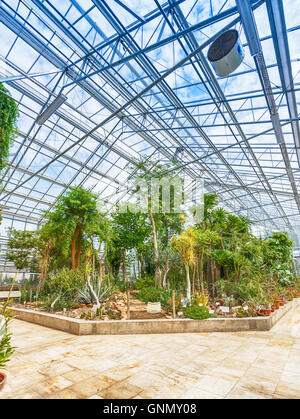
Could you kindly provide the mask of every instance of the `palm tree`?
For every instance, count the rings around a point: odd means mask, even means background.
[[[197,245],[197,233],[194,227],[190,227],[189,229],[183,232],[179,236],[174,236],[172,240],[172,244],[176,250],[177,250],[181,257],[186,271],[186,280],[187,286],[186,293],[189,303],[191,299],[191,287],[190,274],[189,270],[191,265],[192,267],[195,263],[195,249]]]

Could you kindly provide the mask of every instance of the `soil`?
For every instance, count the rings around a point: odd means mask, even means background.
[[[117,292],[101,304],[102,312],[96,315],[92,310],[93,304],[74,304],[74,308],[66,311],[53,311],[53,314],[65,316],[78,319],[93,320],[120,320],[127,319],[127,294],[122,292]],[[147,304],[136,298],[138,291],[132,290],[130,293],[130,320],[155,319],[172,319],[173,317],[171,312],[167,312],[162,308],[161,313],[154,314],[150,313],[147,313]],[[214,317],[223,318],[248,317],[256,316],[263,314],[255,313],[243,312],[242,307],[236,307],[229,313],[222,313],[220,307],[216,308],[216,306],[208,306],[208,308],[214,308],[215,312]],[[19,308],[24,308],[41,312],[48,312],[50,311],[43,307],[41,302],[26,302],[26,305],[15,302],[12,306]],[[181,318],[184,316],[177,316],[177,318]]]
[[[115,319],[119,320],[123,319],[127,319],[127,293],[118,292],[101,304],[102,308],[102,315],[97,316],[93,315],[92,310],[93,304],[75,304],[73,309],[67,310],[66,312],[60,311],[53,311],[53,314],[61,315],[73,318],[91,320],[110,320]],[[172,318],[171,314],[162,309],[162,312],[157,314],[147,313],[147,304],[141,301],[136,298],[137,291],[133,290],[130,294],[130,319],[161,319]],[[26,302],[26,304],[16,303],[16,302],[12,305],[17,308],[24,308],[36,311],[45,312],[50,312],[42,306],[42,302]]]

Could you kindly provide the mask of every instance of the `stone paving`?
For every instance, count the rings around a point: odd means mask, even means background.
[[[11,325],[13,336],[13,344],[17,349],[7,367],[8,382],[0,393],[0,399],[11,398],[27,398],[32,399],[43,398],[101,398],[142,399],[171,398],[175,399],[254,398],[300,398],[300,303],[287,314],[268,332],[207,333],[105,336],[77,336],[14,319]]]

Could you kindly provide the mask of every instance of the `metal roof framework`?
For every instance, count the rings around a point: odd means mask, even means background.
[[[68,186],[81,184],[92,189],[112,205],[124,198],[130,171],[127,164],[142,156],[163,162],[171,161],[175,154],[184,174],[190,179],[204,177],[206,191],[216,191],[220,197],[220,204],[235,213],[248,216],[265,230],[293,230],[299,219],[300,201],[298,193],[300,183],[300,138],[298,106],[300,99],[300,50],[294,45],[299,38],[300,20],[294,13],[296,2],[277,0],[148,0],[144,1],[120,0],[5,0],[0,2],[0,79],[9,89],[20,108],[19,133],[13,146],[8,168],[3,174],[0,202],[4,219],[1,235],[12,222],[39,224],[45,209],[49,209]],[[209,44],[228,28],[236,28],[239,32],[246,54],[244,61],[235,72],[221,79],[216,76],[206,57]],[[63,94],[68,98],[41,126],[36,120],[55,98]]]

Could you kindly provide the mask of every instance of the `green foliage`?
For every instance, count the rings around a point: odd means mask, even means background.
[[[224,294],[229,296],[233,296],[235,300],[241,304],[249,301],[254,300],[260,303],[264,302],[267,297],[267,291],[260,279],[256,277],[251,279],[243,279],[237,282],[233,280],[220,280],[216,282],[215,287],[216,285],[217,294],[221,299]]]
[[[207,307],[201,306],[187,306],[187,307],[183,309],[183,310],[185,317],[193,319],[206,319],[210,317],[209,311]]]
[[[287,234],[282,232],[274,232],[272,236],[265,239],[263,245],[264,258],[264,262],[270,265],[276,265],[284,263],[291,263],[291,254],[293,242],[289,238]]]
[[[19,114],[17,105],[15,101],[11,98],[8,90],[0,82],[0,173],[7,164],[7,159],[9,155],[9,148],[13,141],[15,137],[17,132],[16,127],[16,121]]]
[[[100,215],[97,208],[97,196],[89,190],[79,186],[68,189],[67,193],[59,197],[57,202],[53,209],[45,214],[47,222],[41,229],[46,229],[47,234],[56,238],[55,242],[56,252],[57,256],[61,255],[70,262],[70,256],[72,256],[72,270],[78,269],[80,262],[81,250],[84,245],[86,239],[85,235],[87,231],[90,231],[91,225],[94,225]]]
[[[147,220],[147,215],[143,213],[139,212],[135,212],[131,211],[129,206],[126,205],[125,207],[121,206],[117,206],[116,210],[111,214],[112,220],[112,225],[114,240],[116,244],[116,247],[120,248],[131,249],[136,247],[144,242],[151,232],[151,228]]]
[[[90,320],[96,320],[103,319],[103,311],[102,307],[98,307],[96,311],[90,310],[86,311],[88,312],[83,312],[80,317],[81,319]]]
[[[164,306],[168,304],[168,300],[173,297],[172,296],[172,291],[168,291],[162,288],[149,287],[141,289],[137,296],[137,298],[144,302],[160,302]]]
[[[22,303],[26,302],[33,301],[36,299],[36,290],[32,289],[33,288],[26,283],[23,286],[19,287],[20,293],[21,293],[20,302]]]
[[[295,279],[294,276],[289,267],[289,264],[285,263],[281,264],[276,267],[277,275],[279,276],[278,281],[282,286],[291,286],[294,282]]]
[[[155,285],[155,277],[152,275],[145,275],[144,277],[140,278],[136,281],[134,285],[137,290],[140,290],[144,288],[154,287]]]
[[[11,344],[11,334],[8,330],[8,325],[11,319],[10,311],[7,309],[7,305],[10,301],[0,306],[0,368],[5,367],[11,356],[14,352],[15,348]]]
[[[208,302],[208,298],[203,292],[200,294],[197,292],[196,292],[192,302],[193,302],[194,305],[200,306],[200,304],[204,307],[206,307]]]
[[[81,271],[73,271],[67,268],[63,268],[54,273],[50,274],[47,280],[44,284],[41,290],[40,295],[41,300],[44,302],[48,309],[58,296],[58,299],[54,307],[56,309],[67,308],[71,308],[76,299],[78,294],[78,288],[82,288],[85,282],[84,275]]]
[[[228,250],[217,249],[215,250],[214,250],[212,255],[217,264],[228,267],[229,268],[233,268],[233,253]]]
[[[107,314],[108,318],[111,320],[120,320],[121,318],[121,312],[119,310],[115,310],[109,309],[110,310],[106,310],[105,314]]]
[[[38,261],[39,254],[38,249],[39,245],[38,240],[38,233],[34,231],[18,231],[15,229],[9,229],[9,238],[7,243],[9,250],[5,255],[6,259],[14,263],[15,267],[19,270],[28,269],[28,268],[33,272],[38,272],[39,268]]]
[[[95,277],[89,282],[91,282],[91,286],[94,292],[94,293],[93,293],[88,285],[89,284],[85,284],[83,288],[79,288],[78,291],[78,297],[77,301],[80,303],[88,304],[92,303],[96,303],[96,300],[94,294],[98,297],[99,302],[103,301],[111,295],[111,291],[109,287],[107,286],[106,286],[105,282],[100,283],[99,278]]]

